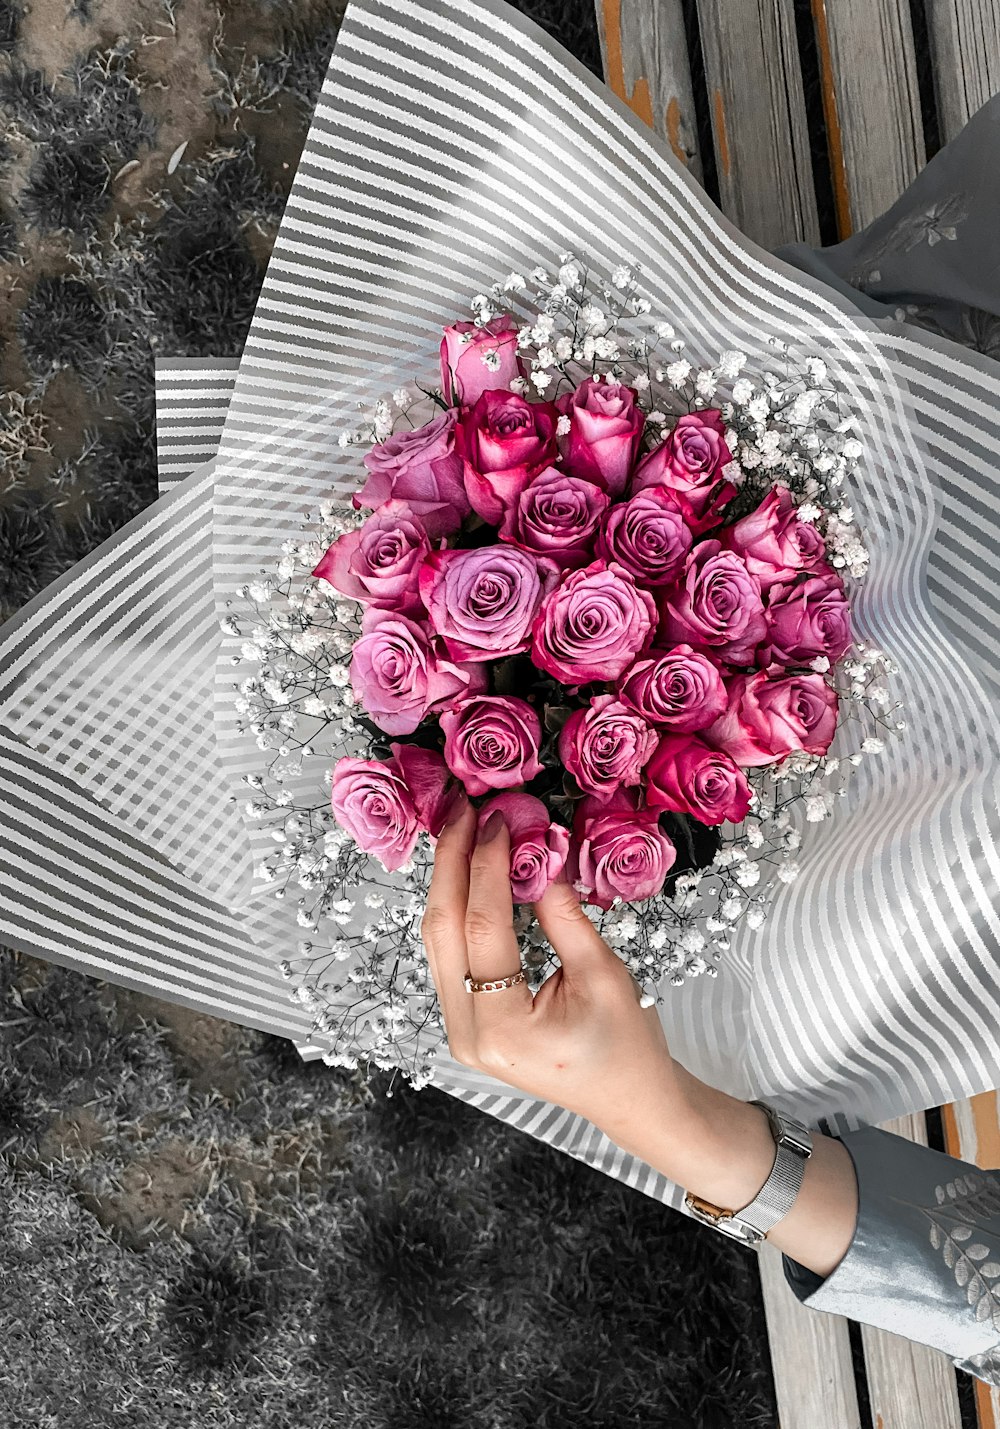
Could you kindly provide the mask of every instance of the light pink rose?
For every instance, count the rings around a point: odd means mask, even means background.
[[[656,606],[650,593],[638,588],[629,573],[617,565],[598,561],[564,576],[557,587],[543,599],[533,628],[532,659],[537,668],[544,670],[566,685],[578,685],[591,680],[616,680],[650,642],[656,625]]]
[[[567,871],[570,881],[586,902],[608,909],[618,897],[627,902],[640,902],[659,893],[677,856],[673,841],[661,830],[657,810],[639,808],[637,795],[621,791],[606,802],[584,797],[577,806]]]
[[[496,789],[512,788],[527,783],[543,769],[538,758],[541,742],[541,728],[539,718],[529,703],[516,697],[484,695],[459,701],[440,715],[440,725],[445,737],[444,757],[450,769],[463,782],[468,793],[475,796]]]
[[[527,484],[557,457],[555,431],[558,414],[554,405],[548,402],[531,402],[509,391],[489,390],[483,392],[474,405],[464,411],[458,427],[459,443],[464,459],[464,478],[466,493],[473,509],[488,523],[497,527]]]
[[[741,768],[759,767],[779,762],[791,753],[801,751],[815,755],[825,754],[834,737],[838,715],[838,696],[819,673],[769,676],[764,671],[749,675],[737,675],[727,682],[729,705],[727,710],[701,737],[715,748],[725,751]]]
[[[450,405],[469,406],[476,402],[484,391],[509,387],[514,379],[525,375],[523,362],[519,359],[517,346],[518,328],[510,314],[500,314],[481,327],[472,322],[460,322],[444,329],[440,350],[442,387],[445,401]],[[496,366],[487,366],[483,359],[488,354],[495,354]]]
[[[457,663],[436,654],[427,632],[413,620],[372,607],[367,610],[362,622],[362,635],[353,647],[350,671],[353,691],[372,721],[388,734],[399,735],[412,734],[427,715],[458,698],[486,689],[487,679],[483,666]]]
[[[750,664],[768,628],[759,584],[739,555],[722,549],[718,540],[703,540],[693,550],[686,562],[682,583],[666,593],[662,613],[661,640],[672,643],[686,643],[697,649],[706,649],[725,663],[732,665]]]
[[[433,630],[440,635],[450,656],[456,660],[497,660],[526,650],[530,644],[532,625],[544,595],[554,587],[559,573],[555,562],[503,543],[464,550],[433,551],[421,568],[419,590]]]
[[[850,612],[841,576],[828,567],[823,574],[802,576],[773,586],[770,591],[767,615],[768,627],[761,658],[761,665],[772,663],[786,667],[810,665],[817,657],[826,657],[832,665],[842,658],[852,643]]]
[[[412,798],[394,760],[384,761],[343,758],[334,766],[331,790],[332,811],[338,823],[355,841],[361,850],[379,859],[387,870],[397,870],[409,860],[419,835],[419,822]]]
[[[575,476],[593,481],[615,498],[623,493],[637,456],[645,419],[644,414],[636,403],[636,389],[588,377],[573,391],[557,399],[558,411],[570,419],[570,431],[558,439],[565,468]]]
[[[380,508],[361,527],[342,536],[330,546],[312,573],[346,596],[406,615],[422,612],[418,589],[419,567],[430,550],[430,543],[425,529],[410,513],[406,503],[394,500]]]
[[[695,534],[700,534],[718,522],[720,509],[735,495],[736,488],[722,477],[722,469],[733,459],[724,438],[724,428],[720,412],[715,408],[682,415],[669,435],[640,461],[632,482],[631,493],[661,486],[671,493]]]
[[[463,479],[463,462],[456,445],[456,420],[453,412],[443,412],[420,428],[397,432],[371,449],[363,459],[370,475],[363,489],[353,499],[355,507],[379,508],[392,500],[398,500],[425,529],[432,539],[457,531],[470,509]]]
[[[594,696],[586,708],[574,711],[561,730],[558,742],[559,758],[584,792],[605,800],[622,786],[636,786],[641,780],[643,766],[657,747],[658,737],[641,716],[610,694]]]
[[[482,828],[492,813],[501,812],[510,836],[510,875],[514,903],[529,903],[539,900],[547,887],[559,877],[566,863],[570,840],[569,830],[551,820],[545,805],[540,799],[526,793],[512,792],[498,795],[486,801],[479,811],[478,828]]]
[[[701,823],[715,826],[727,821],[738,823],[744,819],[750,807],[752,792],[745,775],[729,755],[709,746],[697,735],[669,735],[664,737],[646,769],[646,799],[651,808],[689,814]]]
[[[718,665],[706,655],[694,651],[690,645],[681,644],[668,651],[654,651],[627,670],[620,687],[620,698],[652,724],[680,733],[688,733],[703,729],[714,722],[728,707],[728,696]]]
[[[608,562],[616,562],[630,573],[640,586],[651,587],[671,584],[677,577],[692,546],[692,535],[682,515],[672,506],[669,495],[660,488],[651,488],[613,506],[598,537],[597,554]]]
[[[554,467],[549,467],[531,480],[505,514],[499,533],[501,538],[523,548],[549,556],[565,569],[581,565],[592,559],[596,534],[609,503],[609,497],[593,482],[570,476]]]
[[[401,777],[411,797],[420,826],[434,838],[438,837],[446,824],[459,814],[468,801],[465,791],[449,770],[443,756],[436,751],[412,744],[392,743],[390,749]]]
[[[721,529],[717,535],[724,548],[741,555],[751,573],[755,575],[765,593],[777,582],[786,581],[803,571],[818,572],[828,568],[825,557],[825,542],[814,524],[798,520],[796,507],[787,488],[777,485],[756,509],[732,525]]]

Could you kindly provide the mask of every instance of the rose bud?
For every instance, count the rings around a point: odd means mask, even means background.
[[[463,478],[463,462],[456,445],[456,420],[453,412],[443,412],[422,427],[395,433],[371,449],[363,458],[369,474],[365,487],[353,499],[355,507],[379,508],[393,500],[400,502],[434,539],[457,531],[470,509]]]
[[[446,824],[461,811],[462,806],[469,802],[463,787],[450,772],[442,755],[436,751],[424,748],[418,745],[393,743],[390,748],[400,774],[412,799],[420,826],[434,838],[438,837]]]
[[[513,697],[484,695],[459,701],[440,715],[440,724],[445,737],[444,756],[449,768],[462,782],[470,795],[479,795],[494,789],[512,788],[526,783],[542,771],[538,758],[541,742],[541,728],[538,716],[526,701]]]
[[[575,476],[593,481],[615,498],[623,493],[637,456],[645,419],[636,401],[638,392],[633,388],[589,376],[571,393],[564,394],[556,403],[560,413],[570,419],[570,430],[558,440],[566,469]]]
[[[554,561],[502,544],[462,550],[434,551],[425,561],[420,574],[419,588],[432,628],[442,638],[450,656],[457,661],[502,659],[526,650],[530,644],[532,625],[544,594],[553,588],[559,573]]]
[[[640,716],[609,694],[593,697],[588,707],[574,711],[560,731],[558,746],[560,760],[584,792],[605,800],[622,786],[634,786],[640,782],[642,768],[657,746],[658,737]]]
[[[825,541],[814,524],[798,520],[797,509],[787,488],[780,486],[774,488],[756,509],[732,525],[721,529],[717,535],[723,547],[741,556],[765,593],[777,582],[788,581],[802,571],[818,572],[827,569]]]
[[[809,666],[817,657],[826,657],[832,666],[842,658],[852,643],[850,613],[842,578],[828,567],[822,574],[800,576],[787,583],[776,584],[770,589],[767,615],[768,627],[761,658],[762,666],[772,663],[783,666]]]
[[[329,547],[312,574],[323,579],[345,596],[405,615],[421,613],[423,609],[418,592],[418,581],[421,564],[430,551],[430,543],[425,529],[411,514],[406,503],[394,500],[385,504],[359,528],[343,535]]]
[[[630,573],[639,585],[648,587],[671,584],[677,577],[692,546],[692,535],[681,514],[671,505],[669,495],[661,489],[652,488],[612,507],[597,542],[597,553],[604,560],[617,563]]]
[[[740,767],[759,767],[779,762],[791,753],[799,751],[819,756],[826,753],[834,737],[838,715],[838,696],[819,673],[769,676],[764,671],[749,675],[737,675],[727,682],[729,702],[727,711],[701,735],[712,747],[725,751]]]
[[[445,401],[450,405],[470,406],[475,403],[485,390],[508,389],[512,381],[525,375],[523,362],[518,355],[518,327],[510,314],[500,314],[481,327],[472,322],[460,322],[444,329],[440,350],[442,388]]]
[[[621,684],[620,695],[623,702],[637,711],[648,723],[680,733],[688,733],[703,729],[714,722],[728,707],[728,696],[718,665],[706,655],[694,651],[690,645],[681,644],[668,651],[654,651],[627,670]]]
[[[525,549],[546,555],[566,569],[585,564],[592,559],[597,532],[609,504],[608,496],[592,482],[570,476],[554,467],[549,467],[531,480],[505,515],[499,533],[501,539]]]
[[[740,557],[722,549],[719,541],[710,538],[696,546],[686,561],[682,583],[666,593],[662,614],[661,639],[673,643],[686,643],[696,648],[707,649],[726,664],[745,665],[753,662],[756,649],[768,630],[759,584]]]
[[[745,775],[728,755],[708,746],[701,738],[691,735],[666,735],[646,768],[646,798],[650,808],[689,814],[703,824],[715,826],[727,821],[738,823],[745,818],[752,800],[752,792]]]
[[[591,680],[616,680],[650,642],[656,626],[656,608],[651,594],[638,588],[629,573],[617,565],[596,561],[563,577],[559,585],[543,599],[533,628],[532,661],[565,685],[578,685]]]
[[[419,834],[419,823],[412,799],[395,762],[342,758],[334,767],[331,788],[331,807],[336,820],[351,836],[362,851],[379,859],[387,870],[397,870],[409,861]]]
[[[464,479],[467,496],[472,508],[488,523],[497,527],[527,484],[556,458],[557,452],[555,432],[558,415],[554,404],[546,402],[531,403],[519,395],[507,391],[487,390],[481,394],[474,406],[464,411],[458,427],[459,443],[464,459]]]
[[[658,812],[651,809],[639,809],[637,795],[620,791],[605,803],[586,797],[577,805],[567,870],[570,881],[585,902],[608,909],[618,897],[627,902],[639,902],[654,896],[662,890],[666,877],[676,860],[676,850],[672,841],[660,828]]]
[[[654,487],[662,487],[671,493],[695,534],[700,534],[719,522],[719,510],[735,495],[736,488],[722,477],[723,468],[733,459],[724,438],[724,428],[720,412],[715,408],[682,415],[669,435],[639,462],[631,486],[632,494]]]
[[[551,820],[545,805],[540,799],[523,792],[510,792],[490,798],[480,807],[478,825],[480,830],[493,812],[501,812],[510,835],[510,876],[514,903],[530,903],[540,899],[548,886],[559,877],[566,863],[570,841],[569,830]]]
[[[428,714],[460,697],[485,690],[487,683],[484,667],[471,664],[460,665],[436,655],[427,632],[412,620],[370,607],[362,621],[362,635],[353,647],[350,670],[353,692],[376,726],[393,736],[413,733]]]

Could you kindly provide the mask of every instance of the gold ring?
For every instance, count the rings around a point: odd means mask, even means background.
[[[517,985],[526,981],[526,974],[523,969],[514,974],[503,979],[478,981],[473,978],[470,971],[464,976],[463,985],[468,993],[484,993],[501,991]]]

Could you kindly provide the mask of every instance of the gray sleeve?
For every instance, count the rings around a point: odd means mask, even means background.
[[[871,1126],[841,1136],[852,1158],[858,1181],[859,1211],[855,1235],[843,1259],[825,1279],[784,1256],[785,1277],[799,1300],[807,1306],[880,1327],[947,1352],[961,1368],[989,1382],[1000,1384],[1000,1172],[987,1171]]]

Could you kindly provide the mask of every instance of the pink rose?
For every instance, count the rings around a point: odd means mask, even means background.
[[[752,664],[755,651],[768,630],[759,584],[740,556],[722,549],[718,540],[704,540],[694,548],[686,562],[682,584],[666,594],[662,615],[661,637],[671,643],[686,643],[696,648],[707,648],[721,660],[732,665]]]
[[[618,565],[598,561],[564,576],[559,585],[543,599],[533,628],[532,661],[566,685],[577,685],[592,680],[615,681],[649,643],[655,629],[656,607],[651,594],[638,588],[630,575]]]
[[[419,588],[432,627],[441,637],[453,660],[497,660],[526,650],[530,644],[532,624],[544,595],[554,587],[559,568],[551,560],[502,544],[462,550],[433,551],[421,568]]]
[[[703,824],[718,825],[726,821],[738,823],[744,819],[750,807],[752,792],[745,775],[730,756],[706,744],[702,739],[692,735],[666,735],[648,764],[646,772],[646,798],[651,808],[689,814]]]
[[[325,580],[339,592],[351,598],[408,615],[423,611],[417,588],[420,566],[430,550],[430,543],[424,527],[410,515],[409,506],[394,499],[381,507],[361,527],[342,536],[329,547],[312,574]]]
[[[654,487],[663,487],[671,493],[695,534],[700,534],[718,522],[720,509],[735,495],[736,488],[722,477],[722,469],[733,459],[724,439],[724,428],[720,412],[715,408],[682,415],[669,435],[640,461],[631,485],[632,494]]]
[[[510,788],[527,783],[543,769],[538,759],[541,742],[541,728],[538,716],[526,701],[513,697],[483,696],[459,701],[440,715],[440,724],[445,737],[444,757],[450,769],[464,784],[469,794],[478,795],[494,789]]]
[[[633,388],[604,381],[597,377],[588,377],[571,393],[564,394],[556,404],[561,415],[569,416],[570,431],[559,439],[565,467],[575,476],[595,482],[613,497],[620,496],[624,490],[637,455],[645,418],[636,403],[637,391]]]
[[[801,571],[820,571],[826,568],[824,539],[813,524],[799,520],[796,507],[787,488],[777,485],[755,510],[717,534],[724,548],[740,554],[765,593],[778,581],[787,581]]]
[[[513,379],[526,375],[517,349],[518,327],[509,314],[500,314],[481,327],[472,322],[460,322],[445,328],[440,348],[442,386],[445,400],[449,405],[469,406],[475,403],[484,391],[509,387]],[[494,355],[495,365],[488,366],[484,360],[487,355]]]
[[[419,833],[418,817],[411,796],[395,762],[344,758],[334,766],[331,790],[332,811],[337,821],[351,836],[362,851],[378,858],[387,870],[398,870],[410,859]]]
[[[826,657],[832,665],[842,658],[852,642],[850,612],[841,576],[828,567],[824,573],[799,577],[771,587],[767,615],[768,629],[760,664],[773,663],[784,666],[809,666],[817,657]]]
[[[818,673],[770,676],[764,671],[749,675],[737,675],[728,682],[729,708],[701,737],[713,747],[725,751],[741,768],[760,767],[781,761],[790,753],[801,751],[815,755],[825,754],[833,739],[838,719],[838,698],[836,693]]]
[[[440,752],[416,745],[393,743],[390,748],[400,775],[411,797],[420,826],[428,831],[433,838],[438,837],[447,823],[460,812],[462,806],[469,802],[462,785],[453,776]]]
[[[690,645],[681,644],[666,652],[654,651],[631,667],[626,673],[620,687],[620,698],[651,724],[668,728],[677,733],[688,733],[702,729],[713,723],[728,706],[728,696],[719,668],[708,656],[694,651]]]
[[[657,746],[657,736],[641,717],[609,694],[594,696],[587,708],[575,710],[559,733],[558,750],[562,763],[585,793],[606,799],[622,786],[634,786],[640,782],[642,768]]]
[[[353,499],[355,507],[380,508],[393,499],[401,502],[424,527],[430,537],[435,538],[457,531],[470,510],[463,480],[463,464],[456,445],[456,420],[453,412],[445,412],[420,428],[397,432],[371,449],[363,459],[370,475],[363,489]]]
[[[464,412],[458,428],[460,445],[464,458],[464,478],[466,493],[473,509],[488,523],[497,526],[530,480],[552,462],[557,454],[555,431],[558,414],[554,405],[547,402],[532,403],[509,391],[487,390],[480,395],[474,406]]]
[[[548,467],[530,481],[506,512],[499,532],[501,539],[535,552],[544,553],[564,568],[579,566],[592,558],[597,530],[609,504],[608,496],[592,482],[570,476],[554,467]]]
[[[511,848],[510,871],[512,894],[515,903],[531,903],[541,898],[546,888],[559,877],[566,863],[570,841],[569,830],[551,820],[545,805],[540,799],[526,793],[512,792],[495,796],[484,803],[479,812],[480,830],[493,812],[501,812],[509,832]]]
[[[692,535],[682,516],[670,503],[670,496],[661,488],[652,488],[612,507],[597,543],[597,554],[608,562],[616,562],[630,573],[639,584],[646,587],[670,584],[676,579],[691,548]]]
[[[579,802],[574,819],[574,834],[568,866],[570,880],[586,902],[608,909],[618,897],[628,902],[642,901],[660,892],[677,855],[674,844],[660,828],[658,812],[650,809],[639,809],[636,795],[621,791],[605,803],[588,797]]]
[[[482,666],[460,665],[436,656],[426,631],[410,619],[371,607],[362,619],[362,636],[353,647],[350,671],[353,691],[375,724],[390,735],[402,735],[414,732],[427,714],[460,697],[486,689],[487,680]]]

